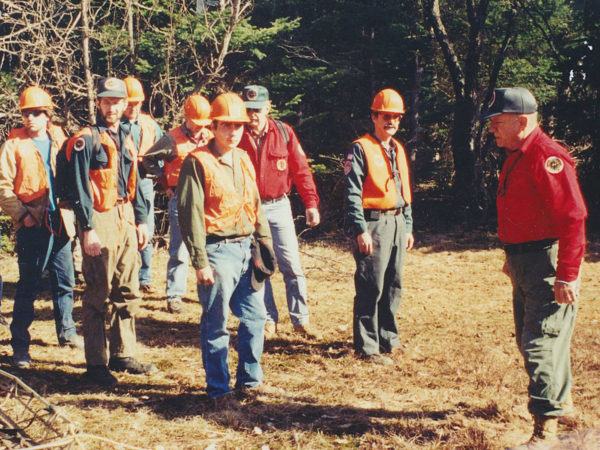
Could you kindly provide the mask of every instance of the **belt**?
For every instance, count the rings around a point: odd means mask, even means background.
[[[206,237],[206,244],[225,243],[237,243],[245,241],[249,236],[226,237],[217,236],[211,235],[210,235]]]
[[[507,254],[512,255],[527,253],[543,250],[551,247],[557,240],[553,238],[551,239],[547,239],[536,241],[532,241],[514,244],[504,244],[504,249]]]
[[[261,202],[263,205],[270,204],[280,201],[286,198],[287,196],[288,195],[284,194],[280,196],[275,198],[265,199],[261,199]]]
[[[404,206],[399,208],[381,210],[377,209],[364,209],[364,215],[366,220],[378,220],[381,215],[389,215],[396,216],[402,214],[404,211]]]

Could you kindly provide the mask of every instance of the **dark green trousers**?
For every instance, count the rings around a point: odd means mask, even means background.
[[[395,316],[400,306],[402,283],[402,270],[406,248],[406,225],[404,216],[400,214],[396,216],[383,215],[377,220],[367,222],[368,229],[373,239],[373,252],[368,256],[358,252],[356,241],[354,255],[357,267],[354,279],[356,292],[354,303],[353,329],[354,333],[354,349],[358,354],[368,355],[391,352],[394,347],[399,347],[398,328]]]
[[[529,410],[532,414],[548,416],[563,416],[562,404],[570,390],[572,381],[570,366],[570,343],[574,327],[577,305],[558,304],[554,299],[554,290],[558,244],[555,244],[548,249],[513,255],[507,254],[507,261],[513,288],[513,299],[515,330],[517,344],[524,358],[525,367],[529,377]]]

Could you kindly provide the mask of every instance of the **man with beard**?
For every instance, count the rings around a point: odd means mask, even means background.
[[[152,373],[158,369],[152,364],[139,363],[135,358],[136,335],[135,328],[135,314],[140,298],[138,273],[139,263],[138,249],[142,249],[148,244],[147,213],[145,202],[139,187],[137,171],[137,152],[132,138],[120,127],[120,120],[127,105],[127,93],[125,83],[118,78],[103,78],[98,81],[96,105],[98,110],[98,125],[84,128],[69,141],[67,148],[67,158],[71,164],[74,187],[73,208],[78,221],[79,235],[83,250],[83,273],[86,283],[86,288],[82,298],[84,340],[88,379],[104,388],[117,385],[117,380],[108,369],[136,374]],[[107,340],[105,324],[107,317],[110,327],[108,335],[110,359],[107,358]]]

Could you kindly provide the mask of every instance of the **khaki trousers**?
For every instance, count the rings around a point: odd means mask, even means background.
[[[132,203],[128,202],[105,212],[94,211],[92,223],[102,245],[101,256],[91,257],[83,252],[82,272],[86,282],[86,288],[82,298],[83,316],[83,332],[87,365],[107,365],[107,348],[106,321],[109,327],[108,336],[110,357],[133,357],[135,353],[136,338],[135,327],[135,312],[139,305],[140,300],[138,275],[140,264]],[[80,239],[83,244],[83,237],[80,229]]]

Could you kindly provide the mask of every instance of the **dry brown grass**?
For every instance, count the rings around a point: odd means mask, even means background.
[[[199,345],[198,328],[200,309],[190,272],[185,314],[178,318],[167,313],[162,295],[145,298],[138,322],[140,360],[156,362],[162,372],[151,376],[118,375],[121,386],[110,393],[97,390],[80,381],[85,368],[83,353],[57,347],[50,300],[46,297],[36,303],[37,319],[31,327],[33,342],[31,353],[35,363],[30,370],[19,372],[23,380],[60,407],[87,432],[144,448],[265,448],[451,448],[475,449],[500,448],[523,443],[532,426],[526,408],[526,377],[514,340],[509,280],[500,272],[503,256],[493,235],[478,233],[421,236],[418,248],[410,253],[405,268],[405,292],[399,318],[403,346],[393,355],[394,367],[373,366],[356,359],[351,351],[354,261],[343,245],[327,242],[302,245],[302,261],[309,280],[311,319],[324,336],[324,342],[316,343],[295,339],[287,316],[281,276],[275,277],[274,286],[282,318],[279,337],[266,343],[263,364],[265,376],[258,399],[245,405],[240,411],[215,412],[208,409]],[[600,350],[599,346],[600,246],[591,244],[583,270],[582,296],[573,344],[574,401],[581,413],[578,429],[600,427]],[[12,299],[17,275],[16,260],[8,258],[2,264],[6,298]],[[167,252],[160,250],[154,259],[155,285],[162,292]],[[9,364],[9,333],[4,329],[0,333],[0,368],[15,373]],[[13,301],[4,299],[1,312],[10,317]],[[232,347],[230,367],[235,367],[236,355]],[[80,318],[80,304],[78,300],[74,318]],[[230,320],[234,344],[236,323]]]

